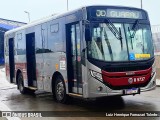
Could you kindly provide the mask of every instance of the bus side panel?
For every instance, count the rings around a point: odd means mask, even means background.
[[[21,72],[22,72],[24,81],[24,86],[27,87],[28,87],[27,75],[26,60],[26,44],[25,39],[26,41],[25,34],[25,30],[21,30],[21,31],[16,32],[15,37],[15,68],[16,74],[19,69]]]
[[[6,75],[6,80],[7,78],[8,82],[13,83],[15,82],[15,70],[14,55],[14,33],[11,33],[13,34],[5,35],[5,45],[4,43],[5,47],[4,45],[5,53],[5,63]]]
[[[4,43],[5,47],[4,45],[5,53],[5,64],[6,78],[9,83],[10,81],[10,74],[9,69],[10,71],[9,66],[9,50],[8,41],[9,37],[7,36],[5,36],[5,45]]]
[[[45,52],[43,52],[44,64],[43,68],[44,70],[44,90],[50,92],[52,92],[52,76],[56,71],[63,75],[64,80],[67,80],[66,57],[65,46],[65,24],[64,26],[65,19],[63,18],[61,18],[56,20],[50,21],[47,24],[43,24],[43,36],[44,38],[43,43],[45,50]]]
[[[63,45],[63,49],[64,55],[61,56],[60,61],[61,62],[62,61],[63,63],[65,57],[65,66],[64,64],[65,68],[63,71],[63,69],[59,72],[61,72],[63,76],[65,81],[67,82],[65,82],[66,90],[67,95],[69,93],[68,89],[69,90],[68,82],[67,69],[67,57],[66,53],[67,55],[66,48],[66,41],[67,43],[66,38],[67,40],[66,33],[66,18],[64,17],[59,20],[62,22],[61,28],[61,32],[60,35]]]
[[[10,71],[9,66],[9,57],[7,56],[5,56],[5,66],[6,78],[9,83],[10,81],[10,74],[9,69]]]
[[[42,41],[42,35],[41,28],[42,30],[41,25],[37,25],[36,27],[35,25],[35,47],[36,61],[36,72],[37,84],[38,90],[44,90],[44,86],[43,83],[44,85],[43,80],[43,70],[44,72],[42,65],[43,67],[43,56],[42,52],[43,54]]]

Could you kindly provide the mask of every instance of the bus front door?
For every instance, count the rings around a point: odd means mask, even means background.
[[[74,23],[76,24],[71,24],[67,25],[66,33],[67,39],[67,67],[69,88],[69,92],[72,93],[82,94],[82,72],[81,55],[81,43],[80,38],[81,40],[80,33],[80,24],[78,23]]]

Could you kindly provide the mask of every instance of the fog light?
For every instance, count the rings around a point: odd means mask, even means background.
[[[101,87],[97,87],[99,88],[96,90],[101,91],[103,90],[103,87],[99,86]]]

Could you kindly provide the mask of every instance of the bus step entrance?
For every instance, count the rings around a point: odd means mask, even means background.
[[[28,88],[32,90],[37,90],[37,88],[35,87],[29,86]]]
[[[83,95],[79,94],[72,93],[68,93],[69,96],[78,97],[83,97]]]
[[[72,87],[72,92],[76,94],[82,94],[83,92],[82,93],[82,88],[80,87],[76,88],[78,87]]]

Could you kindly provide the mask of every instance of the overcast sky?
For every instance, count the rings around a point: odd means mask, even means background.
[[[52,14],[59,13],[63,13],[67,11],[67,0],[1,0],[0,7],[0,18],[8,19],[18,21],[24,22],[28,22],[28,18],[26,13],[24,13],[24,11],[28,11],[30,13],[31,21],[32,21],[43,18],[43,17],[48,16]],[[102,5],[114,5],[129,6],[136,7],[140,8],[141,4],[140,3],[141,0],[68,0],[69,2],[69,10],[72,10],[82,6],[91,5],[97,5],[95,4]],[[160,25],[160,12],[159,14],[160,8],[160,0],[143,0],[143,8],[148,11],[152,26],[153,25]]]

